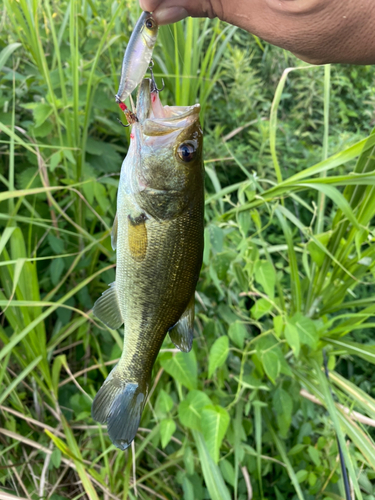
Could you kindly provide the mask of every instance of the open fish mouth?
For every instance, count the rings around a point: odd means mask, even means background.
[[[144,135],[149,136],[158,136],[168,134],[173,131],[183,129],[190,126],[199,119],[200,105],[196,104],[192,106],[170,106],[162,104],[159,96],[159,92],[152,90],[152,79],[144,79],[140,85],[137,102],[137,118]]]

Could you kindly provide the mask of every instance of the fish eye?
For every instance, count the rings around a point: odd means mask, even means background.
[[[145,25],[149,30],[150,28],[150,30],[155,28],[156,26],[156,25],[155,21],[151,18],[150,18],[146,20]]]
[[[187,142],[179,145],[177,149],[177,153],[180,159],[184,162],[188,162],[192,161],[195,157],[196,150],[196,146],[192,143],[187,143]]]

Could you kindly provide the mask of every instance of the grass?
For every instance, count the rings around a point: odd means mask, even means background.
[[[373,500],[375,399],[373,367],[375,361],[372,287],[375,261],[373,237],[375,136],[373,132],[373,68],[310,67],[220,21],[189,20],[161,30],[155,53],[156,74],[167,82],[163,97],[170,105],[201,103],[204,122],[207,178],[205,251],[196,304],[196,336],[191,354],[176,353],[167,338],[155,366],[155,382],[133,447],[123,454],[111,444],[105,429],[91,421],[90,402],[122,350],[122,333],[104,328],[92,315],[92,304],[114,277],[115,256],[110,245],[110,229],[114,218],[119,167],[127,149],[127,133],[116,122],[118,110],[114,100],[123,50],[139,13],[137,5],[124,1],[113,4],[71,1],[58,4],[5,0],[1,15],[0,60],[0,284],[0,490],[21,498],[113,498],[224,499],[267,498],[344,498],[336,437],[340,442],[356,499]],[[330,383],[323,374],[323,348],[328,356]]]

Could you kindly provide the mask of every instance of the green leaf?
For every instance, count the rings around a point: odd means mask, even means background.
[[[107,212],[109,207],[108,200],[108,195],[106,190],[104,186],[99,182],[95,182],[94,185],[94,196],[103,212],[105,215]]]
[[[49,158],[50,171],[53,172],[57,166],[61,161],[63,156],[60,150],[57,152],[51,155],[50,160]]]
[[[193,485],[189,479],[185,476],[183,480],[182,485],[184,496],[184,500],[195,500],[195,494]]]
[[[194,352],[193,350],[187,354],[182,352],[178,353],[170,359],[164,360],[160,362],[165,371],[171,375],[175,380],[186,387],[191,390],[196,389],[197,385],[197,364]]]
[[[50,233],[47,238],[50,246],[53,251],[56,255],[63,254],[64,252],[64,240],[60,238],[58,238],[52,234]]]
[[[227,411],[219,405],[214,405],[203,407],[201,420],[202,432],[209,452],[215,463],[218,463],[220,446],[228,428],[230,419]]]
[[[34,107],[33,111],[35,126],[38,127],[42,125],[52,113],[53,111],[52,107],[47,103],[38,103],[38,105]]]
[[[216,254],[213,259],[213,266],[216,272],[217,276],[219,280],[225,280],[231,263],[236,258],[237,254],[234,252],[221,252],[223,253]]]
[[[247,277],[243,269],[243,265],[238,262],[234,262],[232,265],[232,269],[238,284],[243,291],[247,291],[249,286],[249,282]]]
[[[261,318],[264,315],[271,311],[272,307],[272,304],[267,300],[263,298],[257,300],[255,304],[251,309],[251,314],[253,318],[257,320]]]
[[[308,471],[306,470],[300,470],[296,473],[296,477],[299,483],[301,483],[305,481],[307,479],[308,475]]]
[[[263,288],[263,289],[268,296],[273,299],[274,295],[276,279],[276,274],[273,266],[270,262],[266,261],[258,261],[255,270],[255,279]]]
[[[211,348],[209,356],[209,362],[208,373],[209,379],[215,371],[215,370],[224,364],[227,358],[229,351],[229,341],[227,336],[222,336],[215,341]]]
[[[283,317],[281,316],[276,316],[273,318],[273,322],[275,333],[278,336],[276,337],[280,337],[282,333],[284,328],[284,324]]]
[[[173,401],[171,397],[167,392],[162,389],[159,393],[155,404],[155,410],[158,416],[162,417],[160,416],[167,414],[173,407]]]
[[[292,349],[293,351],[295,356],[298,357],[300,350],[300,340],[298,330],[296,326],[293,323],[287,322],[285,326],[285,337],[289,345]]]
[[[292,419],[293,405],[293,401],[290,395],[285,390],[280,387],[278,387],[275,392],[273,398],[273,406],[275,410],[278,425],[281,433],[283,437],[285,437],[290,427]]]
[[[210,238],[211,246],[215,253],[219,253],[223,251],[224,234],[223,230],[219,227],[215,225],[212,224],[208,226],[208,230]]]
[[[320,454],[318,450],[312,446],[309,446],[307,450],[309,455],[311,459],[318,468],[320,465]]]
[[[319,339],[319,337],[314,321],[307,317],[306,317],[300,313],[296,313],[290,320],[290,323],[294,324],[298,331],[299,336],[301,343],[309,346],[314,349],[316,349]]]
[[[271,350],[267,350],[262,353],[262,362],[265,372],[271,381],[275,384],[275,381],[280,372],[281,366],[280,362],[279,357],[275,351]]]
[[[14,43],[7,45],[0,53],[0,72],[6,63],[8,59],[17,48],[21,46],[21,43]]]
[[[48,120],[46,120],[39,126],[33,126],[31,129],[32,133],[37,137],[41,137],[40,138],[48,136],[53,130],[54,127],[52,122]]]
[[[210,263],[210,257],[211,255],[210,248],[211,250],[210,234],[208,229],[207,226],[204,230],[204,247],[203,258],[203,262],[205,265],[209,265]]]
[[[312,487],[315,485],[318,478],[317,478],[316,474],[315,474],[312,472],[310,472],[308,478],[309,485]]]
[[[61,461],[61,451],[57,448],[55,448],[52,453],[51,456],[51,461],[54,467],[57,469],[60,467]]]
[[[101,171],[108,172],[112,172],[117,171],[122,161],[121,157],[116,150],[111,144],[104,142],[91,138],[89,138],[86,146],[88,163],[95,169]]]
[[[230,325],[228,332],[228,334],[233,343],[239,347],[241,349],[243,349],[244,345],[244,341],[248,334],[246,327],[242,322],[238,321],[236,321]]]
[[[235,482],[235,471],[233,465],[226,459],[222,459],[219,463],[220,469],[223,476],[226,482],[232,486],[234,486]]]
[[[320,267],[323,263],[326,253],[311,239],[307,245],[308,250],[313,261]],[[315,235],[315,239],[317,239],[325,247],[327,247],[329,241],[332,234],[332,230],[318,235]]]
[[[250,211],[250,214],[252,219],[258,231],[262,228],[262,224],[260,215],[259,214],[258,210],[254,209]]]
[[[246,212],[240,212],[238,215],[238,223],[241,231],[245,238],[251,226],[251,223],[252,219],[249,211],[244,211]]]
[[[96,181],[95,179],[95,182],[88,182],[84,183],[82,187],[84,195],[90,205],[92,205],[94,202],[94,186]]]
[[[76,165],[76,161],[71,150],[67,149],[64,149],[63,152],[63,154],[68,161],[74,165]]]
[[[187,395],[186,399],[180,402],[178,410],[179,419],[181,424],[191,429],[201,430],[201,415],[203,407],[211,404],[211,400],[203,391],[193,390]]]
[[[160,423],[160,431],[162,448],[164,449],[168,444],[170,442],[171,438],[176,430],[176,425],[174,421],[174,420],[170,419],[163,419]]]
[[[185,469],[188,475],[192,475],[194,472],[194,454],[191,447],[190,446],[186,446],[184,450],[184,463]]]
[[[58,283],[60,279],[62,273],[64,269],[64,263],[63,259],[57,258],[52,261],[50,269],[51,269],[51,280],[53,285],[56,286]]]
[[[298,454],[305,449],[306,445],[299,443],[301,444],[297,444],[291,448],[288,452],[289,457],[290,456],[296,454]]]

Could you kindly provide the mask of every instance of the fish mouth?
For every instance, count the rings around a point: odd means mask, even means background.
[[[159,93],[156,91],[152,92],[152,79],[143,79],[139,89],[137,103],[137,115],[143,134],[149,136],[158,136],[168,134],[174,131],[180,130],[190,126],[199,119],[200,105],[196,104],[192,106],[163,106],[160,100]]]

